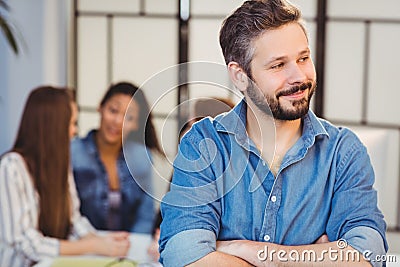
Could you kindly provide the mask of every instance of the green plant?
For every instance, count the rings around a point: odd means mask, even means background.
[[[15,54],[18,54],[19,50],[16,39],[12,30],[12,26],[7,19],[5,15],[5,13],[9,12],[9,7],[5,1],[4,0],[0,0],[0,27],[2,31],[8,42]]]

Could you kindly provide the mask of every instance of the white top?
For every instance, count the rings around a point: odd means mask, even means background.
[[[46,237],[38,230],[39,206],[39,196],[35,189],[32,179],[28,171],[25,161],[21,155],[15,152],[11,152],[4,155],[0,162],[0,241],[20,250],[29,258],[35,261],[39,261],[47,257],[59,256],[59,240],[55,238]],[[70,239],[79,238],[88,234],[96,231],[86,218],[79,213],[80,202],[78,198],[74,180],[71,171],[69,177],[69,183],[72,205],[72,216],[71,220],[72,228]]]

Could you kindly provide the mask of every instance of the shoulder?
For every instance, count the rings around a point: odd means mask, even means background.
[[[92,159],[97,152],[97,148],[95,142],[94,143],[93,131],[90,131],[87,136],[83,137],[75,137],[71,142],[71,153],[72,163],[74,166],[77,165],[86,165],[88,160],[92,160]],[[81,163],[84,162],[86,163]]]
[[[151,150],[147,148],[144,144],[138,142],[132,141],[126,141],[128,142],[124,142],[122,150],[123,154],[124,157],[128,166],[128,167],[132,168],[133,172],[137,174],[141,172],[140,170],[148,170],[152,164],[152,155]]]
[[[23,157],[19,153],[15,152],[9,152],[5,154],[1,157],[0,166],[0,168],[6,168],[22,166],[25,167],[25,161]]]
[[[179,148],[184,151],[186,150],[190,151],[192,146],[193,147],[198,147],[201,142],[205,139],[210,137],[214,131],[213,126],[211,122],[211,118],[207,117],[206,117],[197,122],[194,123],[188,131],[184,134],[179,142]]]
[[[7,180],[9,181],[13,181],[15,183],[23,183],[24,178],[22,177],[30,177],[29,172],[24,159],[19,153],[15,152],[8,152],[1,157],[0,166],[0,175],[1,179],[3,182]]]
[[[125,158],[129,158],[135,160],[142,160],[145,158],[149,158],[151,161],[152,157],[151,150],[141,143],[133,141],[126,141],[128,142],[124,142],[122,149]]]
[[[217,127],[215,126],[219,123],[218,122],[217,120],[210,117],[205,117],[199,121],[194,123],[191,128],[182,138],[182,140],[187,139],[192,142],[194,142],[202,140],[205,138],[211,138],[214,136],[218,135]]]
[[[362,142],[355,132],[349,128],[344,126],[337,126],[333,124],[326,120],[320,119],[319,120],[325,129],[328,134],[328,138],[327,139],[328,145],[336,155],[336,157],[339,162],[348,161],[352,157],[358,157],[363,158],[368,156],[367,148]]]
[[[93,130],[86,135],[87,136],[82,137],[78,137],[78,136],[73,138],[71,142],[71,149],[74,150],[84,149],[92,142],[93,138]]]
[[[209,160],[219,154],[223,153],[229,146],[229,136],[223,131],[218,131],[218,121],[210,117],[207,117],[193,124],[191,128],[182,138],[179,144],[178,155],[177,162],[182,159],[184,163],[188,160],[196,160],[202,157],[209,158]]]
[[[344,126],[339,126],[335,125],[329,121],[321,118],[317,118],[318,123],[321,125],[327,136],[330,141],[330,142],[343,143],[341,142],[350,143],[355,143],[358,145],[362,145],[361,141],[360,140],[356,134],[349,128]]]
[[[147,153],[151,153],[148,151],[150,151],[144,144],[134,141],[126,141],[125,143],[124,141],[123,147],[124,153],[130,153],[141,154],[143,155]]]

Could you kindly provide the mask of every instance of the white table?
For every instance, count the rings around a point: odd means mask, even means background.
[[[147,262],[151,261],[147,253],[147,249],[150,244],[152,240],[152,236],[148,234],[143,234],[134,233],[130,234],[130,240],[131,244],[130,248],[128,252],[128,258],[134,260],[138,262]]]

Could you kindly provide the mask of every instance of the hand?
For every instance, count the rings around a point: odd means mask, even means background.
[[[327,235],[325,234],[321,235],[314,243],[315,244],[319,244],[326,243],[330,242]]]
[[[230,253],[229,252],[229,248],[233,243],[234,242],[236,241],[234,240],[230,241],[217,241],[216,243],[216,247],[217,251],[222,252],[228,254],[232,254]]]
[[[125,232],[110,232],[103,236],[99,236],[89,237],[95,253],[101,255],[113,257],[121,257],[126,256],[130,246],[129,233]]]

